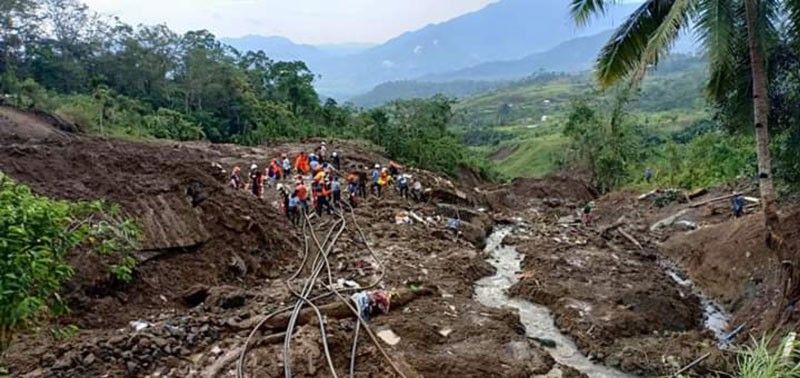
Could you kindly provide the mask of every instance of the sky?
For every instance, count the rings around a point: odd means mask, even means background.
[[[132,24],[155,24],[164,23],[177,32],[200,29],[207,29],[219,37],[237,37],[249,34],[283,36],[299,43],[320,44],[357,42],[381,43],[404,32],[418,29],[428,24],[441,22],[481,8],[498,0],[83,0],[92,10],[105,14],[118,16],[125,22]]]

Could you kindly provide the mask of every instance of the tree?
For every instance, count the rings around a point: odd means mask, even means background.
[[[607,87],[626,78],[635,84],[642,78],[650,66],[656,64],[664,56],[682,31],[693,26],[700,36],[709,59],[711,75],[707,88],[712,98],[721,98],[731,91],[737,80],[735,48],[739,31],[744,29],[752,80],[753,119],[756,135],[759,184],[764,214],[769,237],[775,236],[774,228],[778,220],[769,149],[767,89],[767,76],[764,50],[779,20],[780,6],[785,6],[784,11],[790,15],[791,29],[797,32],[800,24],[800,1],[748,0],[647,0],[620,26],[602,50],[596,64],[596,77],[602,86]],[[615,0],[571,0],[571,12],[578,23],[586,23],[592,14],[603,13]]]

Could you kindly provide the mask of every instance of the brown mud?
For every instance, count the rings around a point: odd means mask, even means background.
[[[579,372],[557,365],[544,348],[524,335],[524,329],[513,310],[487,308],[474,300],[474,282],[494,272],[481,248],[494,223],[515,224],[517,229],[504,240],[525,256],[513,295],[549,307],[557,325],[589,358],[638,376],[669,375],[707,352],[711,355],[688,373],[699,376],[732,369],[733,354],[718,349],[715,335],[704,328],[700,297],[670,277],[664,267],[677,263],[705,294],[719,302],[732,314],[731,325],[748,324],[736,340],[747,342],[747,334],[758,335],[776,325],[791,329],[795,315],[776,300],[775,259],[761,242],[760,215],[731,220],[724,201],[692,208],[684,199],[661,206],[630,191],[600,196],[576,174],[563,174],[541,179],[520,179],[504,185],[484,185],[472,171],[462,169],[461,180],[411,168],[407,169],[429,189],[430,200],[419,204],[402,199],[392,190],[382,199],[371,198],[360,204],[331,254],[332,276],[366,285],[381,277],[381,266],[371,258],[366,241],[387,268],[379,288],[401,291],[420,287],[435,287],[435,294],[420,296],[368,322],[373,331],[390,330],[401,339],[394,346],[378,340],[399,369],[408,377],[526,377],[544,375],[580,376]],[[129,286],[115,283],[102,259],[87,251],[74,251],[69,257],[77,272],[64,291],[72,313],[36,331],[20,335],[0,362],[12,376],[235,376],[236,361],[252,327],[266,314],[296,301],[284,283],[303,261],[303,230],[290,226],[278,209],[278,192],[268,188],[263,200],[226,186],[227,171],[234,165],[266,164],[267,159],[313,149],[319,141],[256,147],[160,141],[131,141],[82,135],[61,120],[0,107],[0,170],[45,196],[74,200],[102,199],[119,204],[125,213],[137,219],[144,233],[134,280]],[[307,377],[330,376],[318,324],[314,321],[296,328],[290,355],[293,375]],[[247,376],[282,376],[284,368],[282,329],[265,329],[254,336],[244,369]],[[324,322],[331,356],[338,375],[348,375],[354,320],[329,317]],[[362,331],[356,361],[356,376],[393,376],[393,368]],[[354,142],[330,142],[344,156],[344,165],[388,163],[379,152]],[[785,212],[782,232],[787,248],[798,248],[800,213]],[[60,341],[48,336],[48,327],[74,323],[81,329],[76,336]],[[591,199],[597,203],[592,226],[580,224],[580,208]],[[316,233],[323,236],[336,224],[333,216],[313,220]],[[395,224],[396,214],[411,210],[426,222]],[[458,237],[445,226],[448,217],[462,220]],[[730,191],[722,187],[691,200],[696,203]],[[674,223],[650,230],[654,223],[681,211]],[[767,322],[761,314],[772,311],[778,321]],[[363,229],[366,239],[356,231],[356,222]]]

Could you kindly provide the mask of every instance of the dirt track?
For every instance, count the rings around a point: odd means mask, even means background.
[[[429,203],[410,203],[391,193],[382,200],[371,199],[354,211],[357,221],[381,260],[389,267],[382,287],[391,290],[420,286],[436,286],[436,295],[420,297],[369,322],[374,329],[390,329],[401,338],[396,346],[383,345],[407,376],[534,376],[548,373],[555,366],[547,351],[525,337],[517,316],[509,310],[492,310],[473,301],[473,282],[493,272],[480,247],[494,221],[517,223],[520,231],[505,239],[526,256],[519,281],[511,293],[551,308],[557,324],[590,357],[630,373],[642,375],[669,374],[705,352],[713,354],[693,371],[697,374],[729,369],[730,354],[717,351],[712,334],[704,329],[699,297],[667,276],[662,266],[670,256],[703,288],[734,312],[734,325],[769,306],[758,299],[770,294],[770,259],[756,256],[755,234],[735,231],[754,229],[758,216],[731,221],[712,205],[686,214],[703,227],[691,233],[672,227],[651,233],[650,224],[685,207],[682,203],[659,208],[631,193],[614,193],[598,200],[595,225],[587,228],[575,222],[576,208],[595,195],[582,181],[562,176],[477,189],[468,185],[414,169],[413,174],[434,190]],[[76,324],[82,329],[76,337],[56,342],[43,333],[21,335],[3,361],[13,376],[201,376],[214,371],[220,376],[233,376],[233,356],[259,317],[294,300],[282,282],[301,264],[302,230],[290,227],[277,209],[278,194],[270,189],[263,200],[224,186],[226,174],[211,163],[227,168],[313,148],[313,143],[250,148],[199,143],[133,142],[81,136],[56,129],[46,120],[0,108],[0,170],[47,196],[71,199],[104,199],[119,204],[143,226],[145,236],[134,283],[122,288],[113,282],[99,258],[83,250],[70,255],[77,274],[65,290],[73,313],[59,322]],[[336,277],[367,284],[380,274],[363,241],[351,224],[335,247],[332,264]],[[293,339],[292,367],[296,376],[329,376],[316,323],[300,327]],[[266,333],[257,336],[245,370],[252,376],[283,376],[282,342]],[[327,319],[328,342],[340,375],[346,374],[354,324],[353,319]],[[355,368],[358,376],[385,376],[393,374],[375,347],[362,337]],[[356,144],[338,143],[346,163],[387,163],[383,157]],[[396,225],[393,220],[400,210],[412,210],[423,218],[438,219],[430,224]],[[739,243],[752,243],[751,256],[733,260],[740,271],[720,268]],[[454,212],[465,217],[464,234],[455,239],[442,218]],[[623,215],[628,219],[622,229],[642,244],[640,248],[613,228],[603,233]],[[314,221],[322,235],[335,223],[332,217]],[[150,325],[137,333],[128,323],[137,319]],[[725,239],[715,238],[732,222],[738,222]],[[790,242],[795,243],[798,235],[787,232]],[[798,224],[796,215],[786,224]]]

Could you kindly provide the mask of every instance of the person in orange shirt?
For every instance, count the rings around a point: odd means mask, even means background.
[[[310,169],[309,164],[308,157],[306,153],[304,152],[300,152],[300,153],[295,160],[295,166],[294,164],[295,169],[304,174],[308,173]]]
[[[308,189],[304,184],[302,180],[298,180],[296,185],[295,190],[296,195],[300,202],[300,204],[304,212],[308,212],[308,204],[307,200],[308,194]]]

